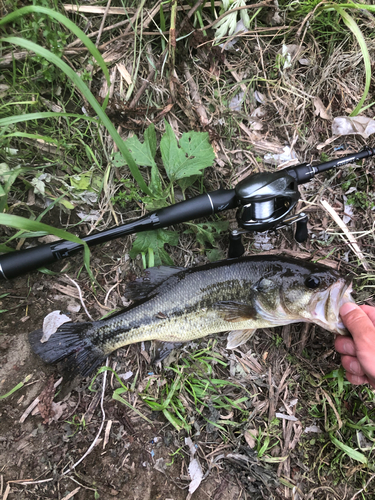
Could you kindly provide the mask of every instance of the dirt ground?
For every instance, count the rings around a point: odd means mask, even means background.
[[[94,393],[88,391],[88,384],[81,384],[62,399],[63,410],[57,421],[51,419],[45,423],[39,414],[30,414],[21,424],[22,416],[31,403],[40,395],[51,377],[56,381],[59,377],[55,369],[45,365],[29,350],[28,333],[40,327],[46,314],[54,310],[67,311],[68,305],[75,302],[75,298],[55,296],[56,278],[34,273],[29,276],[15,279],[2,285],[2,292],[9,294],[1,305],[9,311],[1,315],[1,357],[0,382],[1,394],[5,394],[19,382],[30,376],[24,387],[0,403],[0,469],[4,498],[17,499],[70,498],[68,494],[77,489],[74,499],[94,499],[95,490],[102,498],[130,498],[135,500],[186,499],[189,477],[186,469],[188,457],[178,455],[174,464],[165,471],[159,467],[160,471],[154,468],[160,458],[167,462],[169,458],[183,442],[184,432],[176,433],[162,416],[151,412],[143,407],[142,411],[152,420],[152,426],[111,399],[109,386],[104,401],[106,420],[112,424],[108,442],[103,450],[103,437],[98,440],[94,449],[77,469],[63,477],[60,472],[66,470],[82,456],[94,440],[102,418],[99,401],[100,392]],[[232,467],[215,466],[192,499],[213,498],[220,500],[233,500],[241,497],[244,487]],[[126,369],[136,370],[136,364],[142,361],[138,346],[131,346],[126,353]],[[207,441],[199,441],[199,449],[204,454],[209,454],[213,447],[223,449],[230,447],[222,443],[220,438],[212,441],[207,434]],[[84,415],[85,428],[77,430],[71,423],[73,415]],[[21,486],[27,478],[39,484]],[[122,368],[123,357],[118,357],[117,370]],[[6,481],[10,486],[10,492],[5,492]]]
[[[245,426],[240,426],[240,432],[228,432],[226,441],[218,432],[211,432],[198,420],[197,432],[193,436],[204,472],[207,476],[192,497],[188,492],[190,480],[188,471],[189,455],[184,439],[188,435],[184,430],[177,432],[166,420],[160,412],[153,412],[138,400],[137,408],[149,419],[150,424],[111,397],[113,390],[118,385],[109,372],[104,400],[105,422],[100,438],[96,440],[96,435],[103,419],[100,404],[102,374],[94,384],[94,393],[88,389],[89,380],[82,382],[66,394],[62,393],[55,398],[60,409],[53,408],[52,417],[43,418],[37,410],[25,412],[31,405],[59,375],[55,368],[45,365],[29,350],[28,333],[40,327],[46,314],[54,310],[60,310],[71,315],[73,320],[84,320],[86,315],[81,311],[68,313],[79,301],[65,278],[32,273],[2,284],[2,292],[9,294],[2,301],[1,307],[8,310],[1,315],[1,394],[7,393],[18,383],[31,376],[23,387],[0,403],[1,418],[0,423],[0,466],[4,499],[65,499],[74,497],[78,500],[97,498],[112,498],[148,500],[212,499],[219,500],[285,498],[285,491],[277,476],[277,469],[280,465],[260,463],[244,438]],[[298,355],[300,351],[298,344],[302,328],[300,324],[292,336],[287,328],[279,333],[294,344],[290,350],[272,343],[272,331],[261,332],[254,340],[242,347],[245,354],[251,346],[261,362],[253,368],[251,382],[263,394],[255,407],[260,419],[285,401],[285,390],[292,388],[289,398],[299,395],[299,376],[297,368],[284,360],[288,352]],[[315,360],[304,368],[325,374],[337,366],[338,360],[333,353],[331,335],[318,327],[308,342],[308,348]],[[111,364],[120,373],[131,371],[139,373],[140,381],[156,368],[149,364],[138,345],[133,345],[112,357]],[[304,477],[311,471],[299,459],[292,446],[290,476],[300,490],[313,491]],[[85,453],[95,441],[95,449],[72,471],[68,471]],[[287,430],[294,437],[303,430],[299,422]],[[218,352],[231,353],[225,349],[225,334],[217,346]],[[92,293],[88,293],[90,308],[93,315],[97,314]],[[270,373],[277,394],[266,384]],[[233,376],[227,371],[228,380],[241,380],[241,375]],[[313,422],[304,410],[304,423]],[[280,447],[276,447],[274,455],[280,454]],[[84,426],[76,424],[84,417]],[[131,396],[132,404],[138,399]],[[322,498],[318,495],[305,498]],[[112,243],[116,249],[120,243]],[[98,294],[99,302],[104,299]]]

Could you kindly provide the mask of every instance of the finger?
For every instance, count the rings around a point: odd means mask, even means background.
[[[375,327],[375,307],[372,307],[367,305],[363,305],[359,307],[361,308],[360,309],[365,312],[372,322]]]
[[[362,367],[357,358],[353,356],[343,355],[341,358],[341,363],[345,370],[353,375],[359,376],[361,377],[365,376],[365,373]]]
[[[362,376],[354,375],[349,372],[346,372],[346,377],[349,382],[354,385],[360,385],[368,383],[368,380],[366,376]]]
[[[341,354],[346,354],[351,356],[355,356],[356,353],[355,346],[354,342],[352,338],[347,336],[337,336],[335,340],[335,350]]]
[[[352,335],[355,345],[357,351],[361,351],[365,355],[371,356],[374,350],[375,342],[375,328],[371,320],[363,310],[358,306],[352,303],[345,303],[340,309],[340,314],[343,322]]]

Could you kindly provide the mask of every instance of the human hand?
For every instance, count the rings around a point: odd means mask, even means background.
[[[346,371],[346,377],[352,384],[357,385],[368,383],[375,389],[375,307],[365,305],[359,306],[353,303],[345,303],[340,309],[340,315],[344,324],[353,337],[343,336],[337,336],[335,342],[335,348],[341,355],[341,361],[343,366]]]

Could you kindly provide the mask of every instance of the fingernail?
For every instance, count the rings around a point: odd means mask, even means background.
[[[350,372],[356,375],[360,373],[361,372],[359,363],[356,361],[351,361],[350,364]]]
[[[342,348],[344,352],[345,353],[353,356],[355,354],[355,350],[352,341],[344,343],[342,347]]]
[[[358,308],[358,306],[354,303],[350,302],[346,302],[348,303],[343,304],[340,309],[340,314],[342,317],[346,315],[352,311],[353,310]]]

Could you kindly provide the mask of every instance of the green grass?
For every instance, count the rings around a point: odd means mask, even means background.
[[[143,401],[154,411],[160,411],[171,424],[178,430],[184,429],[189,432],[193,422],[197,419],[203,424],[211,426],[225,435],[229,428],[241,427],[241,420],[246,421],[247,405],[251,398],[251,394],[244,391],[242,387],[225,379],[215,378],[213,366],[227,367],[227,363],[215,350],[215,341],[209,342],[206,348],[198,350],[190,355],[182,357],[178,363],[166,368],[166,377],[163,383],[158,382],[159,376],[150,376],[149,380],[141,395]],[[220,419],[220,414],[230,414],[234,410],[236,417],[228,419]]]
[[[375,398],[373,392],[366,386],[352,386],[344,377],[344,371],[340,368],[323,377],[317,387],[315,395],[311,400],[308,410],[310,416],[324,432],[320,434],[308,434],[299,444],[300,449],[304,451],[307,461],[307,465],[317,470],[320,477],[332,477],[334,484],[341,484],[348,481],[355,483],[361,488],[366,482],[375,469]],[[366,442],[365,447],[362,442]],[[311,461],[315,455],[315,460]]]

